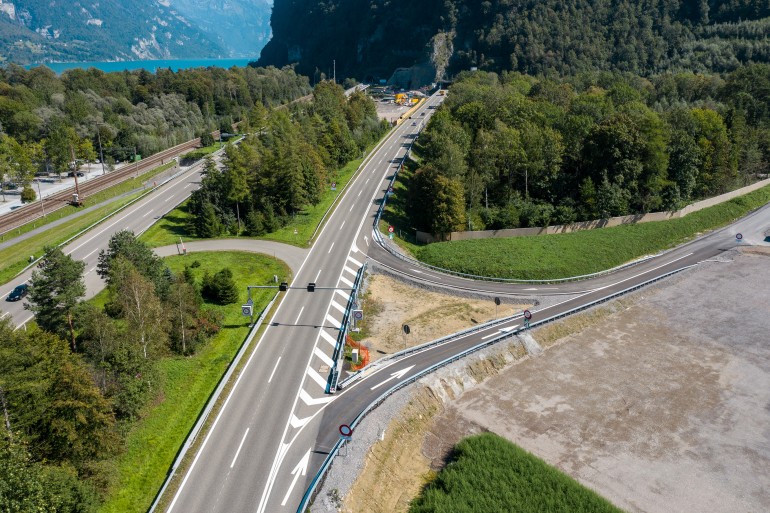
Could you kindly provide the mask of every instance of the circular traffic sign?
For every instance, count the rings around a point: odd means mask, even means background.
[[[736,239],[740,241],[741,240],[743,239],[743,235],[741,233],[737,233],[736,235]]]
[[[363,318],[363,311],[359,310],[355,310],[353,313],[353,316],[355,320],[362,320]]]
[[[404,323],[402,330],[403,328],[403,331],[406,335],[410,334],[410,329],[409,325],[405,324]]]
[[[391,186],[388,187],[388,192],[391,193],[395,192],[394,191],[394,188]]]
[[[390,225],[388,228],[388,232],[390,233],[394,233],[395,229],[394,230],[394,226]]]
[[[526,320],[530,320],[532,318],[532,314],[529,310],[525,310],[523,313],[524,316]]]
[[[498,307],[501,303],[501,301],[499,297],[495,297],[494,300],[494,302]]]
[[[348,437],[352,436],[353,430],[350,426],[346,424],[343,424],[339,426],[339,431],[342,436],[347,437]]]

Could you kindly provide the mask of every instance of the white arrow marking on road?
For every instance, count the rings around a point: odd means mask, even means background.
[[[300,398],[306,405],[311,406],[315,406],[323,404],[328,403],[335,399],[336,396],[332,396],[319,398],[315,398],[311,397],[309,393],[302,389],[300,393]]]
[[[368,237],[365,236],[364,238],[368,248],[369,245],[369,242]]]
[[[297,483],[300,476],[305,476],[309,462],[310,452],[310,448],[305,455],[295,467],[291,473],[295,476],[280,506],[285,506],[293,490]]]
[[[394,379],[400,379],[414,367],[414,365],[409,367],[396,372],[390,375],[391,377],[380,383],[370,388],[373,390],[377,388]]]
[[[304,419],[300,419],[293,414],[292,415],[290,423],[294,429],[304,426],[308,422],[310,421],[312,417],[302,418]]]
[[[481,338],[483,339],[481,340],[485,340],[492,337],[502,333],[506,333],[511,331],[518,327],[518,325],[515,326],[509,327],[508,327],[500,329],[499,331],[491,334]]]

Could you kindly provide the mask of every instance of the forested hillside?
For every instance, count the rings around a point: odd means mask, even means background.
[[[571,74],[588,70],[620,70],[645,75],[667,71],[732,71],[741,64],[770,61],[770,4],[761,0],[703,1],[653,0],[433,0],[402,6],[380,0],[276,0],[272,18],[273,38],[264,50],[260,63],[280,66],[297,61],[299,73],[310,75],[319,72],[329,73],[332,60],[336,59],[338,76],[388,78],[395,67],[432,62],[440,71],[448,61],[450,73],[473,67],[493,71],[514,70],[531,74]]]
[[[409,187],[410,216],[416,229],[442,234],[465,228],[476,230],[540,226],[662,210],[675,210],[694,200],[719,194],[766,176],[770,167],[770,65],[751,65],[726,75],[662,74],[646,79],[626,74],[603,72],[587,73],[564,79],[535,78],[515,73],[465,72],[451,87],[445,103],[431,119],[415,150],[419,165]]]

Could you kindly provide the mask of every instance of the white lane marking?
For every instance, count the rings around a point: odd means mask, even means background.
[[[347,266],[345,266],[343,270],[348,272],[354,275],[355,276],[357,275],[357,271]]]
[[[362,189],[360,190],[359,191],[359,192],[357,196],[361,197],[360,196],[363,191],[363,189]]]
[[[327,355],[317,346],[314,351],[315,354],[327,365],[331,367],[334,363],[332,359]]]
[[[494,336],[501,335],[499,334],[507,333],[513,330],[519,326],[520,325],[514,325],[516,326],[507,327],[499,329],[498,331],[486,336],[481,338],[481,340],[485,340]]]
[[[364,236],[365,244],[366,242],[367,247],[369,247],[369,242],[368,237]]]
[[[10,314],[8,313],[10,312],[6,312],[1,315],[0,314],[0,319],[2,319]]]
[[[347,259],[358,267],[360,267],[359,268],[363,266],[363,264],[355,259],[351,256],[349,255],[347,258]]]
[[[332,300],[331,303],[332,306],[339,311],[344,314],[345,312],[345,308],[337,303],[336,301]]]
[[[336,293],[342,296],[347,303],[350,299],[350,295],[343,291],[337,288]]]
[[[88,253],[85,257],[82,258],[82,260],[86,260],[87,259],[92,255],[101,249],[99,248],[97,248],[92,251],[93,252]]]
[[[330,254],[334,246],[335,242],[332,242],[332,243],[329,249],[328,254]]]
[[[295,325],[299,323],[300,318],[304,310],[304,306],[301,308],[296,320],[295,321]]]
[[[18,324],[14,330],[15,331],[19,329],[25,325],[28,322],[33,319],[34,316],[30,316],[27,318],[19,324]]]
[[[346,222],[346,220],[344,220],[340,226],[339,230],[342,230]]]
[[[66,254],[70,255],[77,250],[109,229],[118,223],[122,221],[131,215],[132,215],[132,212],[129,212],[101,230],[77,246]]]
[[[306,405],[310,406],[314,406],[328,403],[334,400],[337,396],[328,396],[320,398],[314,398],[307,393],[303,388],[300,393],[300,398]]]
[[[341,276],[340,279],[340,281],[352,288],[353,286],[354,288],[354,283],[349,280],[343,276]]]
[[[330,322],[335,329],[339,329],[341,327],[341,323],[329,314],[326,315],[326,320]]]
[[[279,357],[274,367],[273,371],[272,371],[268,380],[268,383],[272,383],[271,382],[278,367],[281,359],[281,357]]]
[[[411,271],[416,272],[414,273],[422,274],[422,271],[412,268]]]
[[[309,417],[301,419],[300,419],[294,414],[292,414],[290,423],[292,427],[296,429],[297,428],[301,427],[308,423],[312,418],[313,417]]]
[[[321,333],[322,338],[332,345],[332,347],[336,347],[336,342],[338,341],[324,330],[322,330]]]
[[[319,270],[314,280],[314,282],[317,282],[321,274],[322,270],[323,269],[319,269]]]
[[[244,443],[247,436],[250,428],[247,428],[240,443],[230,466],[231,470],[234,467],[235,463]]]
[[[307,472],[310,454],[310,448],[305,455],[294,468],[291,473],[294,477],[280,506],[285,506],[292,492],[295,487],[300,476],[305,476]]]
[[[173,199],[173,196],[171,196],[167,197],[164,201],[164,202],[168,202],[169,200]]]
[[[368,184],[370,180],[371,179],[367,179],[366,182],[366,184]]]
[[[371,388],[372,391],[388,382],[395,379],[400,379],[414,367],[414,365],[411,366],[396,372],[392,373],[390,377],[387,379],[372,387]]]
[[[382,163],[383,159],[381,159],[378,161],[378,165],[380,165]]]
[[[154,212],[152,210],[148,210],[145,214],[140,217],[144,218],[148,216]]]
[[[96,269],[96,267],[94,267],[90,269],[86,272],[85,272],[84,276],[87,276],[88,275]]]
[[[183,190],[188,188],[194,185],[193,183],[188,183],[183,189]]]
[[[355,203],[350,207],[349,212],[353,210],[352,209],[355,207]]]
[[[326,390],[327,381],[321,377],[319,373],[312,367],[307,367],[307,373],[322,389]]]

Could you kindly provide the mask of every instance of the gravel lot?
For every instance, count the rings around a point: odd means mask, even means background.
[[[740,255],[733,262],[711,263],[635,295],[622,311],[616,312],[592,327],[564,339],[537,358],[527,359],[449,402],[444,412],[437,417],[432,434],[447,443],[479,430],[493,430],[562,469],[629,512],[770,512],[770,256]]]

